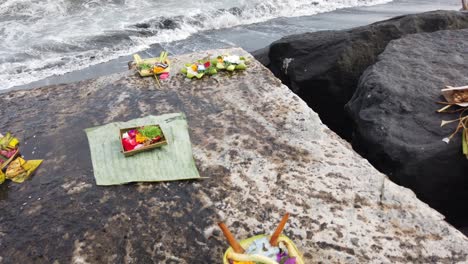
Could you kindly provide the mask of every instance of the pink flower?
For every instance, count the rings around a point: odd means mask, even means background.
[[[290,258],[285,252],[279,252],[277,256],[277,262],[283,264],[296,264],[296,258],[294,257]]]
[[[164,80],[168,78],[169,77],[169,73],[167,72],[160,74],[159,78],[162,80]]]
[[[136,136],[137,131],[135,130],[131,130],[127,132],[129,133],[127,134],[131,137],[129,138],[135,138]]]

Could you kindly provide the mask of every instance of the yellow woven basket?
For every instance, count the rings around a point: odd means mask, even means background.
[[[143,59],[137,54],[135,54],[134,57],[134,61],[138,68],[138,65],[143,63],[148,64],[162,63],[161,62],[159,58],[153,58]],[[144,70],[138,70],[139,74],[143,77],[154,76],[154,74],[151,70],[147,69],[142,69]],[[163,63],[169,65],[165,70],[160,73],[169,73],[170,71],[170,63],[169,59],[166,59]]]
[[[225,252],[223,259],[223,264],[230,264],[228,260],[232,260],[242,262],[247,262],[251,261],[255,263],[270,264],[279,264],[274,260],[268,258],[257,255],[245,254],[241,254],[235,253],[230,246]],[[305,264],[302,256],[299,252],[295,244],[285,235],[281,234],[278,239],[278,242],[284,244],[288,250],[289,256],[292,257],[296,257],[296,264]],[[266,237],[269,238],[269,235],[259,235],[240,241],[239,243],[244,249],[248,248],[253,241]]]

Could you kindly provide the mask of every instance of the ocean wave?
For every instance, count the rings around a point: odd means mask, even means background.
[[[166,43],[184,39],[200,32],[262,22],[275,18],[311,15],[348,7],[372,5],[390,2],[391,0],[255,0],[227,0],[213,1],[203,0],[181,4],[177,1],[103,0],[4,0],[0,5],[0,89],[5,89],[42,79],[52,75],[62,74],[143,50],[157,43]]]

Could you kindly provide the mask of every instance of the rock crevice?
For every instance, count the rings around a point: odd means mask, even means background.
[[[359,79],[363,72],[377,60],[377,56],[382,53],[389,42],[409,34],[442,30],[468,28],[468,13],[453,11],[435,11],[425,13],[401,16],[369,25],[346,30],[334,31],[322,31],[288,36],[271,44],[268,48],[255,52],[255,56],[261,60],[277,77],[319,114],[324,123],[345,139],[350,140],[352,135],[351,122],[344,111],[344,106],[352,97],[357,87]],[[283,67],[288,60],[288,67]]]

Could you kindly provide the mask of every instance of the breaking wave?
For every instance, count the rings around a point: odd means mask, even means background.
[[[275,18],[312,15],[348,7],[372,5],[390,2],[391,0],[237,0],[207,0],[191,1],[169,0],[164,1],[122,0],[4,0],[0,5],[0,89],[5,89],[39,80],[55,74],[62,74],[143,50],[156,43],[166,43],[184,39],[199,32],[262,22]]]

